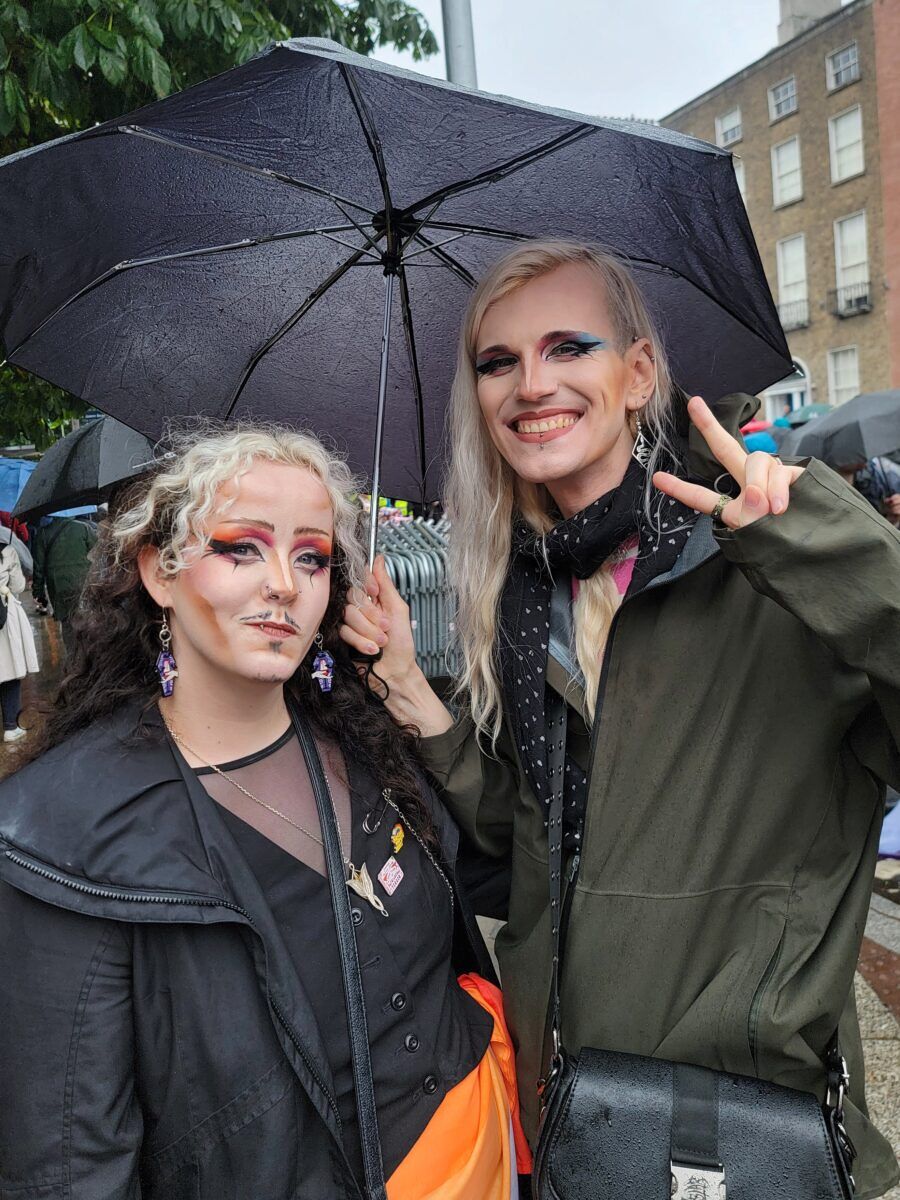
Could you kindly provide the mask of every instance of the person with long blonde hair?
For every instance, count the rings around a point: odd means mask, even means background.
[[[75,647],[56,703],[32,760],[0,786],[0,1195],[38,1195],[51,1200],[458,1200],[516,1200],[517,1187],[515,1072],[499,994],[457,870],[458,831],[419,769],[413,740],[367,688],[337,635],[349,591],[364,580],[357,485],[344,463],[312,437],[281,427],[243,426],[190,429],[121,497],[103,527],[74,626]]]
[[[854,1169],[860,1196],[878,1197],[898,1179],[895,1155],[868,1117],[852,982],[870,895],[886,783],[900,780],[900,536],[824,465],[745,453],[738,431],[759,403],[748,395],[686,399],[667,369],[666,343],[627,264],[595,246],[541,240],[518,246],[491,268],[473,293],[462,331],[449,423],[450,465],[447,491],[459,666],[454,699],[447,708],[417,667],[408,614],[381,562],[345,615],[342,636],[355,652],[381,655],[376,671],[389,711],[421,732],[420,751],[451,810],[482,850],[512,864],[508,919],[496,942],[528,1136],[535,1142],[539,1116],[538,1082],[548,1067],[552,957],[547,825],[555,787],[562,787],[563,873],[562,1041],[570,1053],[591,1047],[690,1063],[824,1094],[828,1053],[838,1030],[851,1081],[844,1117],[859,1155]]]

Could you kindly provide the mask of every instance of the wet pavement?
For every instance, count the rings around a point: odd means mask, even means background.
[[[856,991],[867,1069],[867,1095],[873,1119],[891,1142],[900,1157],[900,861],[886,860],[878,864],[875,887],[856,977]],[[33,732],[40,724],[40,709],[52,695],[60,679],[63,661],[63,646],[58,624],[52,618],[36,615],[29,596],[25,601],[36,640],[41,673],[27,677],[23,685],[23,708],[21,724]],[[12,769],[19,747],[28,744],[24,741],[9,748],[0,742],[0,778]],[[499,923],[487,922],[483,925],[491,945]],[[900,1200],[899,1186],[886,1194],[885,1200]]]

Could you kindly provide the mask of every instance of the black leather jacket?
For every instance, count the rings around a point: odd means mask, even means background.
[[[166,737],[154,709],[151,738],[135,739],[137,712],[134,708],[68,739],[0,785],[0,1198],[53,1200],[358,1200],[361,1194],[344,1154],[327,1058],[300,981],[257,884],[202,785]],[[458,902],[454,945],[457,968],[494,976],[454,869]],[[455,864],[459,837],[451,819],[432,801],[445,863]],[[429,911],[422,910],[421,938],[432,936]]]

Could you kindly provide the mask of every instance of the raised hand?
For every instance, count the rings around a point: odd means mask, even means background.
[[[731,529],[741,528],[768,514],[779,515],[787,509],[790,501],[789,488],[803,472],[804,468],[784,465],[778,458],[764,452],[747,453],[742,444],[725,430],[701,397],[693,396],[688,405],[689,415],[718,461],[740,486],[740,494],[734,499],[726,498],[706,487],[688,482],[666,472],[656,472],[653,477],[653,484],[665,493],[700,512],[713,515]]]
[[[346,608],[340,633],[342,638],[353,651],[366,657],[382,651],[376,673],[389,683],[399,680],[416,666],[414,642],[408,607],[391,580],[386,568],[383,557],[379,555],[375,560],[373,572],[368,575],[365,594],[352,596],[352,601]]]
[[[370,687],[385,700],[386,708],[400,725],[415,728],[425,737],[442,734],[453,725],[453,717],[433,690],[416,662],[413,633],[408,607],[391,580],[382,557],[378,556],[367,579],[365,595],[354,595],[344,614],[341,637],[352,650],[367,656],[382,651],[375,670],[368,675]]]

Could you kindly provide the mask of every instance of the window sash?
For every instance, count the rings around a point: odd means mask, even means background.
[[[855,345],[834,350],[828,352],[828,369],[830,402],[834,405],[838,405],[851,399],[860,392],[858,349]]]
[[[716,118],[716,126],[717,142],[720,147],[724,147],[742,138],[742,129],[741,112],[740,107],[736,107]]]
[[[732,160],[738,187],[741,196],[746,202],[746,196],[745,187],[746,183],[745,176],[745,166],[743,161],[736,158]]]
[[[802,178],[799,139],[793,138],[772,148],[773,202],[777,206],[802,197]]]
[[[774,120],[795,111],[797,107],[797,95],[796,80],[793,76],[769,89],[769,100],[770,118]]]
[[[827,65],[828,85],[829,89],[834,89],[859,78],[858,45],[854,42],[827,56]]]
[[[808,299],[805,246],[805,236],[801,234],[777,243],[776,250],[779,303],[785,305]]]
[[[860,173],[864,170],[864,159],[862,114],[860,105],[829,119],[829,136],[832,182],[838,182]]]
[[[868,262],[866,217],[864,212],[835,221],[835,250],[836,288],[841,289],[868,281],[869,266]]]

